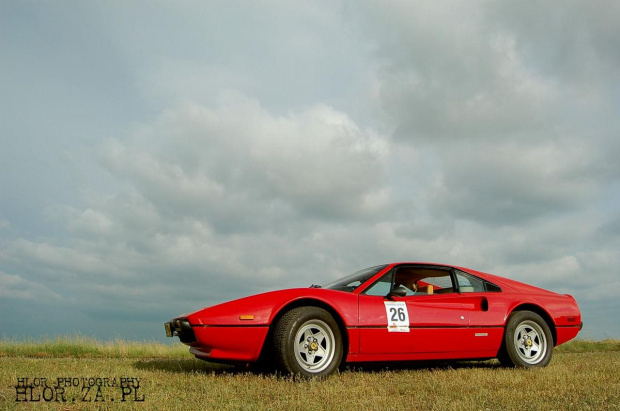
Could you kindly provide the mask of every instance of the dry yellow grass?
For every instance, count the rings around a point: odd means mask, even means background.
[[[617,341],[605,344],[590,343],[588,352],[583,345],[556,350],[551,366],[543,369],[529,370],[501,368],[496,361],[461,363],[452,366],[437,364],[386,369],[378,368],[346,371],[322,381],[296,381],[271,375],[258,375],[193,359],[187,354],[178,358],[174,347],[168,347],[174,355],[140,357],[133,353],[131,358],[114,357],[62,356],[43,358],[13,355],[0,357],[0,409],[66,409],[71,410],[94,409],[167,409],[188,410],[233,409],[255,410],[264,409],[326,409],[359,410],[363,409],[510,410],[534,409],[543,410],[620,409],[620,345]],[[105,387],[101,389],[104,401],[95,402],[95,390],[90,391],[90,402],[82,401],[81,387],[66,387],[67,402],[15,402],[17,378],[43,377],[53,381],[60,377],[140,378],[139,399],[144,395],[144,402],[130,401],[131,395],[123,404],[119,387]]]
[[[142,358],[146,357],[173,358],[180,358],[187,357],[188,348],[174,340],[172,345],[150,342],[128,341],[120,339],[109,341],[100,341],[93,338],[78,335],[76,336],[60,336],[53,339],[29,340],[10,339],[6,338],[0,340],[0,357],[21,356],[37,358],[66,357],[89,358]]]

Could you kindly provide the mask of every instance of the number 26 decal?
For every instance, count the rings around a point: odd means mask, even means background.
[[[387,319],[387,327],[389,332],[409,332],[409,318],[406,303],[401,301],[400,302],[388,301],[384,301],[385,306]]]
[[[390,310],[391,316],[390,320],[394,322],[396,322],[401,321],[399,322],[405,321],[406,318],[404,310],[402,307],[396,308],[392,307],[388,309]]]

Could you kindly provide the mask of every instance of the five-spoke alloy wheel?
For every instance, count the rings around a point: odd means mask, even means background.
[[[289,311],[280,318],[274,330],[274,346],[276,357],[279,367],[283,372],[306,377],[326,376],[334,372],[340,365],[343,354],[343,348],[342,339],[339,327],[331,315],[324,309],[317,307],[299,307]]]
[[[553,339],[548,325],[538,314],[528,311],[519,311],[514,313],[509,317],[506,328],[502,348],[498,357],[501,363],[508,366],[526,367],[541,367],[545,366],[550,362],[553,351]]]

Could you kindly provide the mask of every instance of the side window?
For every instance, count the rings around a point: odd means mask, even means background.
[[[454,292],[454,288],[450,271],[448,270],[428,267],[402,266],[395,269],[395,284],[404,286],[407,291],[407,296],[418,296],[438,294],[446,294]]]
[[[473,292],[482,292],[486,291],[484,281],[475,277],[469,275],[460,271],[456,271],[456,275],[459,287],[459,291],[462,293]]]
[[[374,296],[385,296],[391,291],[393,272],[388,272],[366,290],[365,290],[363,294]]]
[[[449,270],[432,267],[406,266],[401,266],[394,269],[394,284],[404,287],[407,291],[407,296],[418,296],[438,294],[448,294],[454,292],[454,287],[452,283],[452,278]]]
[[[432,267],[416,266],[399,266],[383,276],[362,293],[371,296],[385,296],[391,291],[392,285],[403,286],[406,290],[406,296],[421,296],[439,294],[447,294],[454,293],[456,289],[453,283],[453,278],[450,270]],[[465,273],[459,272],[460,276],[456,274],[459,282],[459,287],[471,292],[479,290],[484,291],[484,283],[480,280]]]

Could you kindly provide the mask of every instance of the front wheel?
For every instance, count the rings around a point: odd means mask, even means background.
[[[499,354],[498,358],[503,365],[525,368],[534,367],[543,367],[549,364],[553,351],[553,339],[548,325],[538,314],[528,311],[520,311],[514,313],[509,317],[505,331],[503,344]]]
[[[343,346],[340,330],[334,319],[326,310],[316,307],[300,307],[291,310],[283,315],[276,325],[274,332],[274,346],[277,362],[281,370],[286,373],[308,377],[326,376],[332,374],[339,366],[343,356]]]

